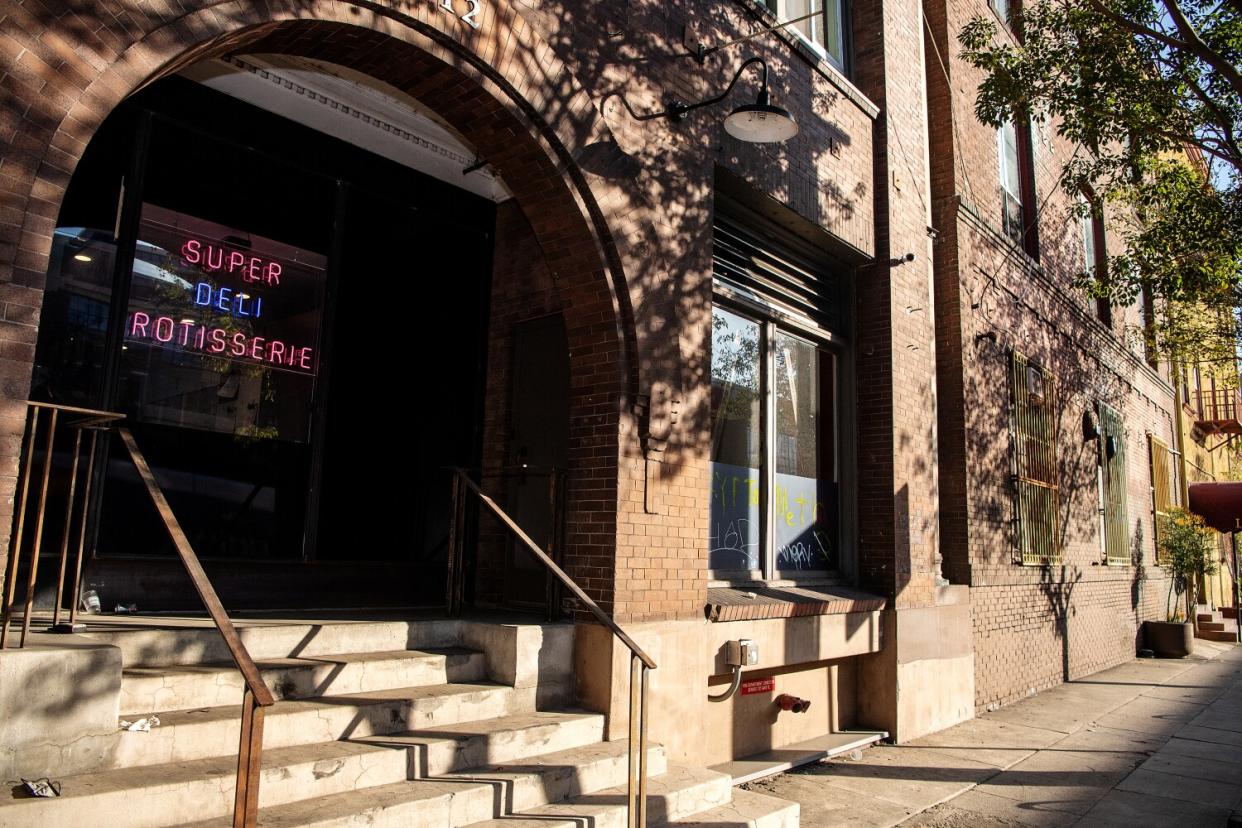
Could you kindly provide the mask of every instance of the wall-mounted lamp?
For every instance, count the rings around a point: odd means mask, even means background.
[[[753,64],[758,64],[762,69],[759,92],[755,104],[737,106],[724,120],[725,131],[739,140],[756,143],[772,143],[785,141],[798,134],[798,127],[792,115],[786,110],[772,104],[768,90],[768,69],[764,60],[758,57],[750,57],[743,62],[724,91],[718,95],[695,103],[687,103],[677,100],[671,101],[665,110],[645,115],[636,114],[622,96],[621,101],[632,117],[642,122],[663,117],[679,121],[692,111],[719,103],[729,95],[745,70]]]

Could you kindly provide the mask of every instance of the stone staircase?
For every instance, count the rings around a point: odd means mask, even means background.
[[[1212,610],[1206,607],[1200,606],[1197,612],[1197,621],[1196,638],[1207,640],[1233,643],[1237,641],[1237,619],[1226,616],[1220,609]]]
[[[241,627],[241,636],[278,701],[265,714],[259,821],[260,826],[476,826],[480,828],[606,828],[625,826],[627,743],[603,741],[605,716],[573,708],[573,626],[441,621],[420,622],[269,623]],[[200,828],[231,825],[242,685],[214,629],[186,628],[95,631],[89,637],[120,649],[123,668],[116,705],[120,720],[157,715],[160,723],[148,732],[118,730],[101,766],[54,778],[62,785],[59,798],[24,798],[19,787],[0,795],[0,826],[61,826],[113,823],[132,828],[190,825]],[[733,788],[727,774],[669,763],[655,733],[647,755],[649,825],[792,828],[798,824],[798,805]]]

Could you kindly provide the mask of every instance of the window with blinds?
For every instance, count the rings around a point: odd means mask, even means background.
[[[1130,562],[1126,496],[1127,488],[1127,474],[1124,424],[1119,413],[1102,402],[1099,406],[1100,434],[1100,464],[1102,475],[1104,547],[1107,565],[1126,565]]]
[[[1056,453],[1055,381],[1051,373],[1014,350],[1011,361],[1013,398],[1012,414],[1015,484],[1015,512],[1017,549],[1022,565],[1041,565],[1059,563],[1061,558],[1058,509],[1059,493]]]
[[[1160,541],[1170,516],[1170,511],[1177,503],[1178,482],[1177,477],[1177,464],[1173,453],[1156,435],[1148,434],[1153,511],[1153,531],[1156,548],[1156,562],[1160,565],[1167,564],[1167,555],[1160,550]]]
[[[846,333],[847,327],[845,286],[838,270],[824,253],[761,220],[731,200],[718,195],[713,231],[713,269],[716,282],[739,290],[743,295],[757,298],[768,305],[774,305],[811,320],[821,328],[836,333]]]

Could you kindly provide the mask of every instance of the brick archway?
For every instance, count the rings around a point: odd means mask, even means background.
[[[11,15],[5,27],[28,50],[8,63],[7,87],[0,91],[0,120],[7,145],[0,174],[0,295],[7,310],[0,324],[0,405],[4,406],[6,444],[16,446],[22,430],[22,402],[28,394],[36,327],[16,322],[7,307],[38,309],[59,206],[73,171],[96,128],[128,94],[191,63],[226,53],[282,53],[325,60],[365,72],[419,99],[456,128],[502,176],[529,219],[564,302],[570,350],[591,356],[589,367],[571,366],[571,467],[591,463],[591,475],[580,477],[570,501],[569,569],[599,601],[612,601],[612,567],[590,552],[574,555],[576,526],[615,530],[623,419],[638,387],[635,330],[621,259],[610,229],[610,218],[629,210],[614,190],[604,203],[573,160],[575,150],[609,136],[589,96],[517,13],[507,6],[483,5],[476,31],[428,0],[381,5],[360,0],[206,0],[198,10],[118,18],[83,2],[81,10],[40,19],[28,12]],[[16,484],[16,448],[0,455],[0,488],[10,500]]]

